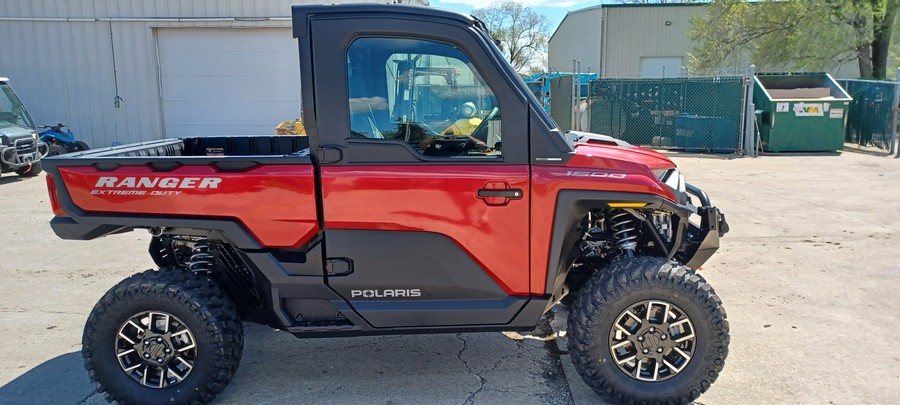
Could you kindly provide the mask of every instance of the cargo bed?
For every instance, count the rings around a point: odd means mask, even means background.
[[[281,156],[302,154],[309,146],[308,138],[304,136],[215,136],[211,137],[197,137],[173,138],[100,148],[67,155],[66,158],[79,158],[140,157],[185,156],[219,157],[228,156]]]

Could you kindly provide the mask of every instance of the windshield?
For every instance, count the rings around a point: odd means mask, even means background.
[[[0,127],[17,126],[34,129],[35,128],[30,116],[18,98],[9,86],[5,83],[0,83]]]

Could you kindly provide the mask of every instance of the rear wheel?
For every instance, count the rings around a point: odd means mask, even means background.
[[[190,403],[207,403],[223,391],[236,371],[243,347],[243,330],[235,307],[213,281],[194,273],[146,271],[126,279],[108,291],[94,308],[86,324],[83,339],[83,355],[90,378],[110,401],[132,404]]]
[[[639,257],[615,263],[595,274],[584,286],[573,306],[568,322],[569,348],[576,369],[585,381],[596,393],[617,403],[686,403],[695,399],[715,381],[722,369],[728,352],[729,328],[725,312],[718,297],[706,281],[692,270],[661,258]]]
[[[66,149],[66,148],[59,144],[54,143],[54,144],[49,145],[48,150],[49,148],[48,156],[55,156],[65,154],[70,152]]]
[[[91,149],[89,147],[85,142],[81,141],[76,141],[75,144],[75,151],[82,151]]]
[[[29,166],[16,170],[16,172],[19,176],[26,177],[33,177],[37,175],[42,172],[42,165],[40,161],[33,163]]]

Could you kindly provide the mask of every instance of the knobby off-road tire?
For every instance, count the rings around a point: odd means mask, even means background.
[[[49,148],[48,155],[49,156],[56,156],[65,154],[69,153],[69,150],[63,146],[59,144],[51,144],[47,147]]]
[[[709,388],[722,370],[728,353],[729,327],[721,301],[708,283],[691,269],[661,258],[638,257],[615,263],[595,274],[584,286],[575,301],[568,319],[569,349],[575,368],[589,386],[598,394],[617,403],[636,404],[682,404],[694,400]]]
[[[233,304],[214,282],[201,275],[185,272],[149,270],[130,277],[110,289],[94,307],[85,326],[82,353],[89,376],[108,401],[126,404],[200,404],[209,402],[225,389],[238,367],[243,347],[243,331],[239,316]],[[157,359],[162,366],[155,368]]]

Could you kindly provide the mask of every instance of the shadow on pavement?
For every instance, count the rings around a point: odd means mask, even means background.
[[[0,401],[3,405],[24,404],[78,404],[95,392],[95,386],[90,383],[84,368],[80,352],[73,352],[58,356],[41,364],[10,382],[0,387]]]
[[[0,178],[0,185],[4,185],[5,184],[18,182],[26,180],[26,179],[21,177],[14,174],[10,175],[8,174],[1,177]]]
[[[253,324],[245,324],[245,345],[243,359],[231,384],[214,402],[221,405],[240,404],[367,404],[376,403],[399,404],[422,403],[432,404],[497,403],[570,405],[572,400],[558,357],[551,356],[542,337],[481,333],[391,336],[316,339],[298,339],[288,333]],[[37,366],[0,388],[0,405],[33,404],[74,404],[97,405],[106,403],[89,381],[79,351],[56,357]]]
[[[498,403],[567,405],[572,403],[561,367],[556,359],[550,356],[542,339],[515,339],[499,333],[481,333],[389,336],[318,339],[298,339],[289,334],[257,325],[245,324],[246,336],[244,357],[233,381],[216,402],[222,404],[287,404],[301,402],[305,404],[425,404]]]

